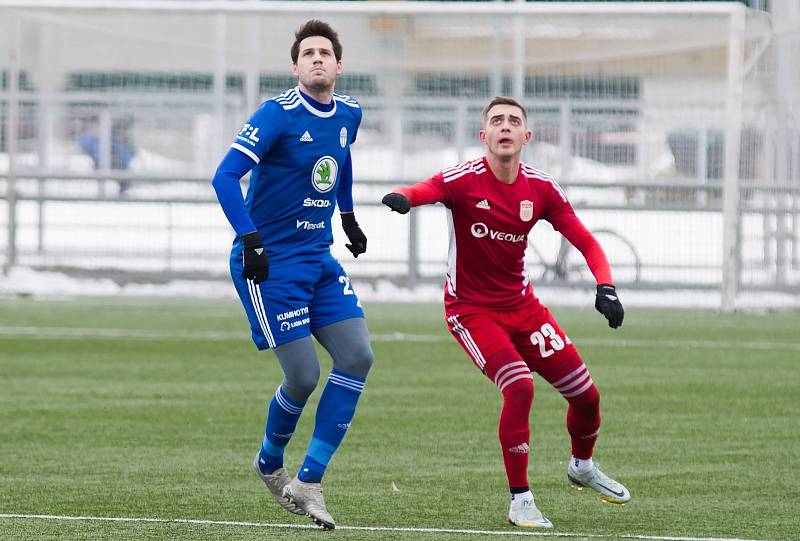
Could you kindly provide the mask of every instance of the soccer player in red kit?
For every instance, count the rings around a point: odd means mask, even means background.
[[[448,265],[445,286],[445,312],[449,330],[477,366],[502,392],[503,404],[499,421],[499,435],[511,496],[508,522],[523,527],[553,527],[537,508],[527,478],[530,431],[529,416],[533,398],[533,371],[537,373],[560,392],[568,402],[566,425],[571,439],[571,455],[567,475],[573,485],[594,489],[607,502],[622,504],[631,499],[628,489],[603,473],[591,460],[600,425],[599,393],[578,351],[547,309],[536,297],[524,271],[523,259],[529,233],[536,222],[544,218],[582,253],[598,284],[595,306],[607,319],[610,328],[621,326],[624,312],[615,290],[607,258],[597,241],[578,219],[560,186],[549,176],[520,161],[523,146],[529,142],[532,133],[527,128],[527,112],[515,99],[495,96],[483,111],[484,128],[479,137],[487,148],[486,156],[447,169],[420,183],[400,188],[385,196],[381,202],[402,215],[412,207],[440,202],[447,208],[450,235]]]

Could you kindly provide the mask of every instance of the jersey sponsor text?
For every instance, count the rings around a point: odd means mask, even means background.
[[[516,234],[498,231],[491,229],[485,224],[481,222],[472,224],[471,229],[471,234],[477,238],[482,238],[488,236],[493,240],[517,243],[525,240],[525,234]]]
[[[327,208],[331,206],[331,201],[326,199],[319,199],[305,198],[303,201],[303,207],[308,207]]]
[[[313,230],[325,229],[325,222],[321,221],[317,223],[312,223],[307,220],[301,220],[297,219],[296,222],[296,229]]]

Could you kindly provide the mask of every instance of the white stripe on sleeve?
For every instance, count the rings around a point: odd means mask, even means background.
[[[233,148],[243,153],[250,158],[257,164],[261,161],[258,156],[250,150],[243,146],[238,143],[233,143],[230,148]]]

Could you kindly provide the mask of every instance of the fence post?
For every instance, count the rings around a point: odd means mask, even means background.
[[[420,277],[419,266],[418,239],[418,212],[411,212],[409,216],[408,259],[408,287],[416,287]]]
[[[16,213],[17,207],[16,196],[17,142],[19,134],[18,126],[19,114],[19,104],[20,36],[21,32],[19,15],[14,14],[10,25],[11,29],[9,56],[8,98],[7,109],[6,135],[8,158],[7,189],[8,220],[7,235],[7,256],[3,271],[6,276],[16,263],[17,256],[16,235],[17,220]]]
[[[721,299],[721,311],[727,313],[735,311],[740,277],[740,234],[741,218],[739,180],[739,170],[743,90],[743,47],[745,28],[745,8],[742,4],[731,5],[728,56],[726,110],[726,122],[724,148],[724,161],[723,198],[722,210],[723,214],[723,240]]]

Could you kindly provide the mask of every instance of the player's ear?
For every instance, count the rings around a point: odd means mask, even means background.
[[[530,130],[526,130],[524,137],[523,144],[528,144],[528,143],[532,137],[532,131]]]
[[[292,73],[295,77],[299,77],[299,72],[298,67],[296,63],[293,63],[292,68]]]
[[[482,143],[486,143],[486,131],[482,129],[483,130],[479,130],[479,139]]]
[[[337,61],[337,69],[336,74],[338,75],[342,74],[343,70],[342,69],[342,65],[341,61]]]

